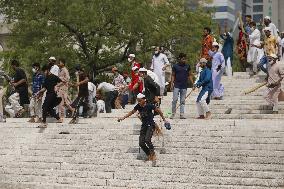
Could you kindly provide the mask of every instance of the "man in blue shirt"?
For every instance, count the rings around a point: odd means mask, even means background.
[[[219,36],[224,40],[223,48],[222,49],[222,53],[224,56],[226,68],[226,75],[231,76],[232,76],[232,70],[233,56],[234,40],[229,32],[224,33]]]
[[[186,54],[182,53],[180,53],[178,57],[179,63],[173,65],[172,71],[171,90],[173,90],[172,112],[171,118],[172,120],[175,116],[176,112],[176,105],[178,100],[179,94],[180,96],[180,119],[185,119],[184,112],[186,93],[187,93],[188,79],[193,83],[192,75],[190,65],[186,63]]]
[[[211,117],[211,113],[209,109],[208,105],[210,102],[210,97],[213,90],[213,86],[212,75],[211,70],[206,66],[207,62],[205,61],[200,61],[200,67],[202,67],[202,71],[201,71],[199,79],[195,85],[193,89],[194,91],[195,87],[199,88],[202,87],[202,88],[197,98],[196,103],[197,108],[199,116],[197,119],[210,119]],[[205,113],[205,117],[204,115]]]
[[[37,122],[41,122],[42,118],[42,96],[36,96],[36,95],[42,88],[44,81],[44,77],[42,73],[40,71],[40,64],[38,63],[34,63],[32,66],[33,77],[32,78],[32,95],[29,106],[31,119],[27,122],[32,122],[32,123],[36,121],[35,119],[37,116]]]

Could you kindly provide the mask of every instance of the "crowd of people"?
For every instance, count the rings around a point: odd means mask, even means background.
[[[281,88],[281,82],[284,76],[283,58],[284,48],[284,32],[279,32],[279,31],[269,16],[266,16],[263,21],[263,27],[261,31],[258,27],[256,23],[252,19],[252,15],[245,15],[245,25],[238,28],[240,29],[238,43],[238,53],[244,69],[251,66],[251,76],[256,75],[260,71],[266,73],[267,90],[265,92],[264,97],[269,104],[269,105],[273,107],[273,113],[278,114],[278,102],[284,100]]]
[[[112,109],[125,108],[127,104],[139,103],[128,114],[117,120],[121,121],[138,111],[142,124],[140,133],[139,144],[150,160],[155,160],[154,147],[151,140],[154,131],[158,128],[154,121],[154,115],[159,114],[166,124],[168,129],[170,129],[169,123],[165,118],[159,107],[162,101],[162,97],[167,90],[173,90],[171,120],[176,117],[177,109],[180,108],[180,119],[186,119],[185,108],[186,97],[198,88],[199,93],[196,100],[197,119],[211,119],[211,112],[209,106],[211,100],[222,100],[224,95],[224,87],[221,82],[222,75],[232,76],[234,41],[231,33],[225,29],[225,33],[219,32],[222,45],[214,38],[209,27],[204,27],[200,57],[194,71],[187,61],[187,55],[180,52],[176,59],[176,63],[172,65],[160,47],[155,47],[150,68],[148,69],[139,62],[134,54],[128,54],[128,60],[131,73],[130,77],[114,66],[111,70],[114,78],[112,82],[92,83],[87,74],[79,64],[75,68],[75,82],[71,82],[71,78],[64,59],[60,58],[50,57],[47,64],[42,66],[38,63],[31,64],[32,74],[31,97],[29,97],[27,76],[17,60],[12,60],[11,65],[14,71],[14,75],[10,81],[13,91],[9,97],[9,104],[5,108],[11,117],[20,116],[25,110],[25,105],[29,104],[30,123],[40,123],[39,127],[47,128],[47,116],[54,117],[59,123],[63,122],[65,117],[70,117],[75,121],[80,115],[85,118],[96,116],[97,112],[111,113]],[[283,96],[281,89],[281,82],[284,76],[284,69],[279,60],[283,59],[284,33],[280,34],[269,17],[265,17],[264,22],[265,26],[262,33],[257,27],[256,23],[251,20],[251,16],[247,15],[245,25],[239,25],[239,37],[237,43],[237,51],[242,69],[250,69],[251,77],[261,71],[267,74],[267,90],[265,98],[269,104],[273,106],[273,112],[278,113],[278,102]],[[169,86],[166,81],[166,70],[171,67],[172,71]],[[73,87],[77,94],[72,102],[69,94],[69,87]],[[189,81],[192,85],[192,90],[188,95]],[[178,98],[180,98],[179,106],[177,107]]]

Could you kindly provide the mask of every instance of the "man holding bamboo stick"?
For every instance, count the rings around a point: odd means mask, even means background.
[[[283,80],[284,76],[284,65],[280,63],[277,61],[278,57],[276,54],[270,54],[268,57],[268,67],[267,65],[268,74],[267,89],[264,96],[265,100],[271,105],[273,106],[273,114],[278,114],[278,102],[284,100],[283,97],[283,92],[281,89],[281,81]]]
[[[208,105],[210,102],[210,97],[213,90],[213,86],[212,75],[211,71],[207,66],[207,60],[203,58],[202,58],[199,63],[202,70],[200,74],[199,80],[197,82],[194,86],[193,91],[196,87],[199,88],[203,87],[202,88],[197,98],[196,103],[198,113],[199,117],[196,118],[198,119],[210,119],[211,117],[211,113],[209,109]]]

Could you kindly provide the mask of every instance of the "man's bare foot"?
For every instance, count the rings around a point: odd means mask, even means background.
[[[151,153],[150,151],[149,160],[151,161],[155,161],[157,159],[156,155],[154,151],[152,151]]]
[[[25,111],[23,108],[17,112],[15,116],[17,117],[21,117],[22,115]]]
[[[75,110],[77,109],[73,108],[71,110],[71,116],[73,119],[75,112]]]
[[[206,112],[205,120],[206,118],[206,120],[211,119],[211,112],[209,110],[208,112]]]
[[[200,115],[200,116],[195,119],[205,119],[205,116],[204,115]]]
[[[36,127],[40,128],[47,128],[47,123],[42,123],[38,126]]]
[[[61,118],[57,120],[57,123],[63,123],[63,118]]]
[[[28,122],[33,123],[35,123],[35,119],[36,118],[32,117],[28,120]]]
[[[37,123],[42,123],[42,118],[38,118],[36,122]]]

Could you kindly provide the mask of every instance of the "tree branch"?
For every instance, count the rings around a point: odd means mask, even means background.
[[[62,21],[59,21],[61,22],[57,22],[66,28],[72,33],[76,36],[77,39],[80,44],[80,46],[88,61],[90,61],[91,58],[89,53],[88,51],[87,44],[85,38],[85,36],[78,30],[73,27]]]

